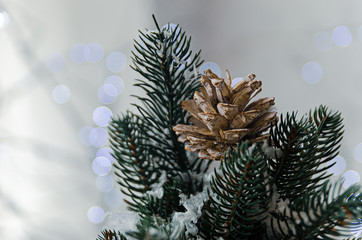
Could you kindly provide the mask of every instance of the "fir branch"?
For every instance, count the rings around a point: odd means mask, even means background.
[[[132,199],[132,202],[127,201],[131,210],[135,210],[138,209],[138,204],[142,202],[145,196],[145,193],[150,190],[151,185],[157,182],[160,173],[153,170],[158,167],[156,163],[158,156],[158,151],[163,151],[150,144],[151,137],[147,134],[149,129],[139,117],[129,112],[120,118],[112,120],[109,126],[110,134],[110,142],[113,152],[113,156],[116,160],[117,164],[114,164],[115,168],[120,171],[115,171],[115,175],[119,177],[118,183],[122,186],[121,191]]]
[[[127,240],[127,239],[123,234],[118,231],[118,232],[110,230],[104,230],[101,232],[102,236],[98,235],[97,239],[95,240]]]
[[[145,78],[134,84],[146,92],[146,97],[136,97],[142,102],[143,106],[135,105],[139,111],[140,117],[128,112],[123,116],[113,119],[109,126],[111,147],[116,160],[115,173],[118,177],[122,192],[129,197],[131,201],[126,200],[131,210],[139,211],[141,216],[152,213],[163,217],[167,219],[174,210],[179,208],[179,197],[174,194],[176,190],[187,195],[195,193],[202,188],[202,181],[195,180],[192,176],[206,171],[209,164],[185,152],[184,145],[177,141],[177,137],[172,127],[179,123],[183,123],[187,121],[185,114],[181,107],[181,100],[188,99],[199,86],[197,79],[199,75],[196,70],[201,65],[200,52],[191,57],[190,42],[191,38],[186,36],[185,32],[178,26],[172,30],[169,25],[166,29],[160,29],[154,18],[157,30],[144,32],[140,31],[140,41],[135,41],[135,54],[133,51],[133,69]],[[167,179],[177,179],[181,183],[177,189],[170,186],[163,190],[172,192],[172,199],[157,199],[148,197],[147,193],[157,181],[163,171],[167,173]]]
[[[267,174],[267,165],[260,147],[250,149],[247,142],[243,142],[236,150],[229,150],[227,157],[220,163],[221,174],[218,174],[215,169],[215,174],[211,181],[211,188],[216,197],[209,194],[209,201],[205,203],[199,225],[200,235],[206,239],[216,239],[220,237],[224,239],[259,239],[263,233],[263,227],[260,221],[264,218],[270,198],[270,183]]]
[[[146,204],[139,205],[138,211],[142,218],[146,218],[150,216],[157,215],[168,221],[171,221],[171,215],[175,212],[173,211],[180,212],[184,212],[185,208],[182,206],[180,206],[180,192],[183,192],[186,187],[182,182],[176,179],[172,179],[166,183],[163,187],[163,194],[160,198],[149,195],[145,199]]]
[[[198,173],[207,169],[198,167],[199,160],[190,160],[184,148],[184,144],[177,141],[177,136],[171,128],[180,123],[185,123],[185,112],[181,107],[181,101],[187,99],[191,98],[194,91],[198,89],[200,85],[196,80],[200,75],[193,72],[204,62],[200,60],[200,51],[191,57],[190,43],[191,37],[187,37],[185,33],[178,25],[173,29],[169,26],[164,29],[160,29],[157,22],[153,16],[157,30],[152,31],[140,32],[140,42],[135,42],[135,51],[132,58],[134,63],[131,67],[142,76],[145,80],[139,79],[135,85],[143,89],[146,93],[147,97],[142,97],[136,96],[143,104],[143,106],[135,104],[145,122],[150,128],[150,134],[164,141],[159,141],[159,147],[163,149],[162,158],[160,165],[167,170],[169,177],[173,177],[177,176],[185,181],[191,181],[191,176],[185,178],[185,172],[188,176],[190,171]]]
[[[326,174],[326,170],[333,166],[336,163],[329,163],[339,154],[340,143],[343,137],[344,129],[343,123],[343,119],[340,112],[333,112],[329,110],[326,106],[321,106],[315,109],[313,113],[311,111],[309,114],[309,122],[314,122],[317,129],[316,134],[318,134],[318,150],[316,154],[315,158],[319,160],[317,164],[322,165],[328,165],[324,168],[321,168],[319,171],[323,173],[322,175]]]
[[[277,223],[271,224],[271,226],[278,229],[273,229],[273,232],[281,234],[285,237],[297,237],[297,239],[337,239],[337,237],[350,235],[350,230],[354,223],[358,222],[358,218],[362,215],[362,197],[359,185],[355,185],[350,187],[341,194],[342,183],[338,182],[333,185],[326,181],[321,188],[317,190],[305,195],[294,202],[291,202],[283,212],[278,214],[274,213],[274,218],[270,220],[274,222],[277,218]],[[280,235],[275,235],[275,237],[280,237]]]
[[[324,180],[332,176],[325,171],[333,165],[329,162],[338,154],[339,144],[342,138],[343,129],[341,114],[332,112],[322,105],[312,113],[309,118],[303,118],[300,120],[296,120],[296,113],[288,114],[284,119],[282,115],[278,126],[271,130],[271,137],[277,148],[280,148],[283,152],[282,156],[271,161],[271,174],[274,178],[277,189],[282,198],[288,198],[292,201],[300,196],[316,189],[322,185]]]

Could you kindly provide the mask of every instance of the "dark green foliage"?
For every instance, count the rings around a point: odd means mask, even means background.
[[[144,222],[151,216],[157,216],[169,221],[171,215],[175,210],[184,211],[180,205],[179,193],[187,195],[194,194],[202,189],[203,182],[194,177],[195,174],[203,173],[208,169],[209,161],[202,161],[192,154],[186,153],[183,144],[177,141],[177,136],[171,128],[178,124],[187,122],[186,112],[181,107],[181,101],[192,97],[193,92],[201,86],[197,80],[199,76],[197,69],[201,64],[200,51],[194,55],[190,49],[190,42],[191,38],[186,36],[185,32],[178,26],[173,29],[169,26],[161,30],[155,19],[156,30],[152,31],[140,32],[140,41],[135,41],[135,52],[133,52],[133,69],[145,79],[139,79],[135,85],[145,90],[146,97],[135,96],[141,101],[142,105],[135,105],[139,111],[140,116],[128,112],[112,120],[109,126],[111,147],[116,160],[115,173],[118,177],[122,192],[130,198],[127,202],[131,210],[139,212]],[[162,172],[166,172],[168,181],[162,187],[165,193],[160,199],[148,194],[158,182]]]
[[[342,138],[343,132],[343,128],[341,114],[329,111],[325,106],[321,106],[310,114],[309,118],[303,118],[300,120],[296,120],[296,114],[287,114],[286,118],[281,117],[280,124],[271,130],[272,140],[276,147],[282,150],[283,154],[270,162],[271,168],[271,174],[273,177],[279,193],[282,198],[289,198],[291,201],[321,186],[323,180],[331,176],[327,174],[326,170],[332,166],[331,160],[338,154],[339,144]]]
[[[128,202],[131,209],[133,210],[137,210],[137,205],[142,202],[146,192],[150,190],[150,186],[158,181],[158,177],[160,176],[160,172],[155,170],[157,166],[156,162],[158,158],[157,150],[161,150],[156,146],[151,145],[150,142],[152,138],[148,133],[149,129],[147,124],[146,124],[137,116],[129,112],[128,112],[120,118],[116,119],[111,122],[109,127],[110,133],[110,139],[111,147],[113,151],[113,155],[117,161],[117,164],[114,164],[115,168],[120,171],[115,171],[115,174],[120,178],[118,182],[121,187],[121,191],[132,199],[132,202]]]
[[[102,236],[100,236],[98,234],[97,240],[127,240],[127,239],[122,233],[114,231],[108,230],[104,230],[101,232]]]
[[[190,48],[190,37],[187,37],[180,27],[161,29],[155,20],[157,29],[154,31],[140,32],[140,42],[135,41],[136,53],[133,53],[134,70],[145,78],[134,85],[146,90],[146,97],[137,97],[143,105],[135,105],[139,111],[142,117],[128,113],[112,121],[109,128],[112,148],[118,164],[116,173],[120,178],[120,184],[124,193],[133,200],[129,203],[131,209],[136,210],[140,205],[145,205],[146,197],[145,193],[151,189],[151,185],[156,183],[162,171],[166,171],[168,179],[177,178],[182,180],[183,185],[181,190],[187,194],[194,193],[202,188],[202,182],[195,182],[191,175],[206,171],[208,164],[191,155],[186,153],[183,144],[177,141],[177,137],[172,127],[180,123],[186,123],[185,113],[180,106],[181,100],[189,99],[200,84],[195,80],[198,76],[196,69],[202,63],[199,52],[192,57],[192,52]],[[150,205],[155,203],[148,198]]]
[[[342,192],[340,183],[330,184],[328,179],[331,175],[326,172],[334,164],[333,159],[337,156],[343,133],[342,114],[328,110],[325,106],[321,106],[299,120],[294,112],[281,117],[278,125],[272,127],[270,140],[263,145],[250,145],[246,142],[241,142],[236,149],[230,149],[221,162],[219,169],[215,169],[208,191],[209,198],[203,205],[200,216],[197,220],[198,234],[205,239],[307,239],[332,239],[349,234],[349,228],[361,222],[362,210],[361,190],[359,186],[353,186]],[[172,129],[174,125],[187,123],[187,116],[180,104],[182,100],[190,99],[195,91],[199,88],[197,68],[201,65],[200,51],[193,56],[190,47],[190,40],[179,26],[160,29],[155,19],[156,30],[152,31],[140,32],[140,40],[135,42],[132,68],[143,77],[135,85],[143,89],[146,93],[145,97],[136,96],[142,105],[135,104],[140,116],[128,112],[110,123],[110,140],[116,162],[115,173],[118,177],[122,192],[129,197],[128,203],[131,210],[138,212],[141,218],[137,226],[137,231],[124,233],[128,236],[138,239],[187,239],[186,234],[191,235],[186,226],[172,222],[174,212],[186,212],[185,217],[195,213],[181,205],[180,194],[190,197],[202,191],[203,183],[201,175],[207,171],[210,161],[201,160],[184,150],[184,144],[177,141],[177,137]],[[126,239],[122,234],[114,231],[103,231],[98,240],[122,240]],[[163,191],[163,196],[156,196],[151,192],[161,186]],[[166,172],[166,181],[160,185],[160,179]]]
[[[263,153],[259,147],[250,150],[247,142],[243,142],[236,150],[229,150],[227,157],[220,165],[221,173],[218,173],[215,169],[215,174],[211,181],[211,191],[216,194],[216,197],[210,196],[209,200],[204,206],[199,229],[204,239],[217,239],[221,237],[224,239],[258,239],[263,231],[263,226],[260,221],[264,218],[270,199],[270,180],[267,175],[268,167],[267,162]]]
[[[325,106],[321,106],[307,117],[297,120],[295,113],[287,114],[286,119],[282,116],[279,124],[271,130],[271,140],[276,144],[263,153],[260,146],[249,148],[247,144],[243,143],[235,150],[231,150],[221,163],[219,174],[216,170],[211,183],[211,191],[209,195],[209,199],[205,204],[198,225],[201,236],[205,239],[217,239],[221,237],[225,239],[336,239],[335,237],[350,235],[350,228],[362,215],[362,198],[359,186],[353,186],[342,192],[340,182],[332,186],[326,178],[331,177],[325,171],[333,165],[332,160],[338,153],[339,144],[342,138],[343,128],[341,114],[329,111]],[[275,154],[270,153],[271,148]]]
[[[297,239],[308,239],[312,240],[317,239],[336,239],[335,237],[350,235],[350,230],[358,218],[362,216],[362,196],[360,192],[360,186],[356,185],[350,187],[342,193],[341,191],[342,183],[336,183],[332,186],[327,180],[321,188],[303,196],[295,201],[294,203],[289,204],[283,213],[274,214],[275,218],[280,222],[276,226],[290,226],[287,232],[281,228],[272,230],[275,232],[283,232],[283,235],[290,237],[297,236]]]
[[[180,206],[180,200],[179,196],[180,192],[185,192],[181,190],[186,188],[183,185],[183,183],[176,179],[172,179],[164,184],[163,189],[164,192],[162,197],[158,198],[153,196],[147,196],[147,204],[140,204],[138,211],[143,218],[147,218],[149,216],[158,215],[164,219],[169,220],[171,215],[174,211],[180,212],[184,212],[185,210],[183,206]]]
[[[158,139],[157,144],[163,151],[159,153],[162,155],[159,164],[162,169],[166,169],[168,176],[181,178],[185,181],[190,181],[189,171],[201,172],[201,169],[197,168],[198,159],[189,159],[184,148],[184,144],[177,141],[177,136],[172,129],[175,125],[185,123],[185,116],[186,112],[181,108],[181,101],[191,98],[200,85],[197,79],[199,76],[196,69],[203,63],[200,59],[200,51],[193,56],[190,47],[191,38],[187,37],[185,33],[178,25],[173,29],[169,26],[164,29],[160,29],[155,19],[156,30],[144,33],[140,31],[140,42],[135,41],[135,45],[136,53],[133,52],[133,69],[141,75],[144,79],[139,79],[135,85],[145,90],[147,97],[134,96],[143,102],[143,106],[135,105],[139,111],[147,125],[150,126],[150,135],[154,136]],[[195,192],[195,189],[190,189],[191,192]],[[192,183],[188,186],[194,187]],[[187,179],[183,173],[186,173]]]

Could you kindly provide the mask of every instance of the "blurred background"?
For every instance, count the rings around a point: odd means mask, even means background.
[[[154,0],[140,1],[110,0],[106,1],[94,0],[39,0],[27,1],[14,0],[0,2],[0,239],[12,240],[45,239],[95,239],[110,212],[120,212],[126,208],[111,172],[112,159],[107,146],[107,125],[111,117],[129,109],[134,110],[130,105],[134,100],[129,94],[143,94],[132,86],[137,75],[129,68],[131,52],[138,29],[154,29],[152,13],[156,15],[161,27],[169,22],[181,25],[192,38],[191,47],[196,51],[202,48],[202,56],[206,62],[203,68],[211,68],[223,77],[225,69],[229,69],[235,81],[253,72],[263,83],[263,91],[260,96],[275,96],[278,113],[297,110],[301,116],[312,108],[324,103],[332,109],[341,111],[345,120],[345,134],[340,154],[336,159],[337,163],[331,171],[336,178],[345,177],[345,186],[361,181],[362,163],[362,2],[358,1],[242,1],[218,1],[212,0],[186,1]]]

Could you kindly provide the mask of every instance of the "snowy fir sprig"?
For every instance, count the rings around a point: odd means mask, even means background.
[[[180,26],[160,28],[154,17],[156,30],[139,31],[139,40],[135,41],[132,68],[143,77],[135,85],[145,91],[145,97],[135,96],[141,104],[134,104],[138,110],[138,114],[127,112],[113,119],[109,126],[110,142],[115,160],[114,171],[130,211],[138,214],[134,228],[127,230],[114,224],[114,229],[103,229],[97,240],[152,239],[336,239],[350,235],[351,228],[361,223],[362,209],[362,198],[360,186],[356,184],[343,191],[341,181],[332,184],[327,170],[335,164],[334,159],[337,155],[343,135],[343,126],[341,114],[330,110],[324,106],[320,106],[299,119],[295,112],[280,116],[279,122],[270,122],[268,138],[264,142],[252,143],[246,139],[241,139],[236,145],[225,150],[224,156],[217,167],[210,165],[211,161],[198,158],[197,154],[185,150],[185,144],[179,140],[172,128],[178,124],[189,124],[190,116],[181,108],[181,102],[193,98],[194,92],[200,89],[200,75],[197,70],[202,63],[199,50],[195,55],[190,49],[191,38],[187,36]],[[256,129],[258,125],[251,122],[251,126]]]

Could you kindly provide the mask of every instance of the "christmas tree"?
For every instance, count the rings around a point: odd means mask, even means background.
[[[127,112],[112,120],[109,127],[110,141],[116,163],[114,167],[121,190],[127,197],[126,201],[130,210],[136,212],[139,217],[136,230],[124,232],[113,229],[104,229],[98,240],[142,239],[336,239],[350,235],[350,230],[362,221],[362,197],[359,185],[353,185],[342,192],[342,182],[331,183],[327,170],[335,164],[334,159],[337,155],[343,135],[343,126],[341,114],[321,105],[300,118],[295,112],[278,117],[273,107],[275,98],[252,99],[261,91],[261,83],[253,73],[232,87],[230,74],[226,70],[226,81],[209,70],[199,73],[198,69],[202,63],[199,50],[195,55],[190,49],[190,39],[179,26],[160,28],[154,17],[156,30],[139,31],[139,40],[135,41],[132,68],[143,77],[134,85],[144,89],[146,97],[135,96],[142,104],[135,104],[139,114]]]

